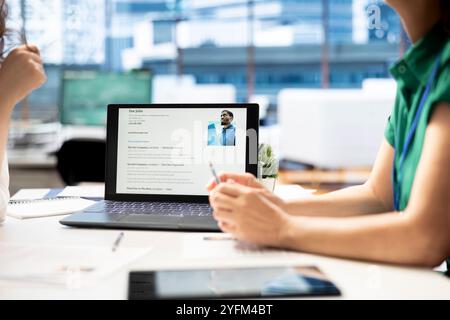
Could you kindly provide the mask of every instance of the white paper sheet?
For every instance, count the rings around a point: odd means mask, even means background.
[[[15,195],[11,197],[11,200],[19,200],[36,199],[40,199],[42,198],[49,193],[51,189],[47,189],[41,188],[39,189],[22,189],[18,191]]]
[[[21,245],[0,243],[0,281],[12,281],[40,283],[54,285],[61,285],[72,289],[93,284],[122,267],[143,256],[149,252],[152,248],[135,248],[119,247],[116,251],[112,251],[111,247],[102,246],[91,246],[87,247],[77,246],[39,245]]]
[[[68,196],[72,197],[74,196],[92,198],[102,198],[104,197],[105,187],[102,183],[98,185],[86,186],[69,186],[64,189],[58,196]]]
[[[202,235],[194,234],[192,235],[186,235],[183,240],[183,249],[182,253],[184,258],[193,259],[201,259],[205,258],[209,259],[214,258],[222,258],[226,259],[233,258],[249,258],[266,257],[277,258],[295,256],[298,254],[287,250],[267,248],[248,243],[237,241],[229,234],[208,234]]]
[[[68,214],[83,210],[84,209],[95,203],[95,201],[88,200],[80,198],[53,198],[51,199],[38,199],[11,204],[8,204],[7,213],[8,216],[20,219],[26,219]]]
[[[316,190],[310,189],[306,189],[298,185],[292,184],[280,185],[282,184],[276,184],[274,193],[280,197],[285,200],[292,200],[304,198],[312,196],[313,194]]]

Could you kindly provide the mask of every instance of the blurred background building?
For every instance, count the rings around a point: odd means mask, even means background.
[[[380,1],[362,0],[9,0],[10,19],[19,29],[24,28],[30,42],[36,43],[41,47],[49,79],[48,83],[29,98],[30,117],[51,121],[57,120],[61,72],[65,68],[85,68],[112,71],[121,71],[136,68],[150,68],[154,75],[192,75],[197,84],[230,84],[236,87],[236,99],[240,102],[251,100],[253,96],[264,96],[270,105],[268,124],[276,121],[277,95],[282,88],[359,88],[365,78],[389,78],[388,68],[405,49],[399,19],[392,10]],[[368,7],[374,3],[381,8],[381,28],[371,30],[367,25]],[[17,108],[15,117],[20,117],[21,111]]]
[[[396,13],[380,0],[9,0],[9,27],[27,36],[28,42],[39,45],[49,81],[15,108],[8,143],[12,194],[20,188],[36,186],[62,187],[56,171],[56,153],[65,141],[81,137],[105,139],[106,104],[111,103],[255,102],[260,104],[260,141],[271,144],[276,154],[284,160],[280,167],[304,170],[312,167],[320,169],[364,168],[364,174],[350,184],[361,183],[366,178],[375,157],[395,95],[395,83],[389,76],[389,66],[405,52],[409,44]],[[289,182],[311,183],[310,176]],[[11,41],[12,48],[21,42],[19,38]]]

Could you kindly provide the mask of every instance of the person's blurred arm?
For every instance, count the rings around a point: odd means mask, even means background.
[[[298,216],[314,216],[343,217],[354,216],[386,212],[393,210],[391,172],[392,168],[394,151],[387,141],[383,141],[374,166],[369,179],[365,184],[344,189],[327,194],[314,196],[304,199],[285,201],[265,189],[252,174],[245,174],[223,173],[219,174],[219,179],[224,182],[231,180],[239,184],[250,187],[260,189],[260,193],[272,202],[283,209],[287,213]],[[206,187],[210,192],[216,187],[216,183],[213,181]]]
[[[0,83],[0,224],[4,219],[6,214],[7,204],[9,200],[9,183],[8,166],[6,154],[6,148],[8,136],[8,132],[10,119],[13,107],[14,107],[13,103],[7,99],[7,96],[2,94],[1,81]],[[1,75],[1,69],[0,72]]]
[[[39,51],[36,46],[29,45],[22,46],[12,51],[1,64],[0,71],[0,171],[0,221],[3,221],[9,197],[9,181],[7,168],[6,149],[8,134],[10,120],[14,106],[32,91],[42,85],[46,80],[45,73]]]
[[[377,261],[434,267],[450,256],[450,202],[449,198],[450,182],[450,125],[450,104],[442,103],[436,107],[427,129],[421,158],[417,170],[408,205],[403,214],[393,213],[340,219],[326,218],[295,217],[288,228],[287,236],[284,242],[288,247],[299,250],[343,257]]]
[[[0,170],[0,223],[2,223],[6,214],[7,205],[9,200],[9,180],[8,167],[6,157],[5,157],[0,165],[1,165]]]
[[[216,219],[221,229],[234,235],[237,239],[263,245],[286,248],[300,251],[346,258],[401,264],[434,267],[450,256],[450,203],[449,199],[450,181],[450,125],[450,105],[443,103],[436,107],[427,129],[422,154],[416,173],[407,208],[401,213],[390,210],[385,213],[346,218],[292,216],[264,196],[263,190],[234,183],[222,183],[212,191],[210,197]]]
[[[294,200],[286,202],[284,209],[291,214],[295,215],[310,216],[321,216],[344,217],[388,212],[393,210],[393,193],[391,177],[394,150],[385,139],[381,146],[369,179],[365,184],[347,188],[326,194],[311,197],[304,199]]]

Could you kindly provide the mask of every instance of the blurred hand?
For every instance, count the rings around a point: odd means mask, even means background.
[[[218,174],[218,177],[221,182],[228,182],[226,181],[232,180],[237,183],[246,186],[256,188],[264,188],[264,186],[258,182],[258,181],[255,176],[249,173],[241,173],[243,174],[237,173],[223,172]],[[208,191],[210,191],[214,189],[217,185],[215,179],[212,179],[210,183],[207,186]]]
[[[257,180],[255,176],[249,173],[240,174],[238,173],[231,173],[226,172],[218,174],[218,177],[221,182],[229,182],[236,183],[248,187],[258,189],[260,195],[265,197],[268,200],[278,206],[284,209],[286,205],[286,202],[272,192],[268,190]],[[207,190],[211,191],[215,189],[217,185],[215,179],[212,179],[210,183],[207,186]]]
[[[273,246],[283,246],[283,235],[289,225],[291,217],[278,206],[271,201],[266,197],[264,188],[255,188],[232,182],[226,182],[221,184],[212,190],[210,196],[210,200],[213,210],[213,214],[219,225],[222,231],[233,234],[237,239],[262,245]]]
[[[1,64],[0,73],[0,91],[2,98],[11,108],[16,104],[23,99],[30,93],[44,84],[46,80],[46,77],[39,51],[37,47],[32,45],[27,46],[23,45],[13,50]]]

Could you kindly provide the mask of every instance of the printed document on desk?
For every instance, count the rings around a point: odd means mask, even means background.
[[[152,248],[135,248],[121,247],[117,250],[113,252],[109,246],[91,246],[87,247],[77,246],[39,245],[0,244],[0,282],[9,281],[55,285],[60,285],[72,288],[84,287],[93,284],[122,267],[127,265],[148,253]]]
[[[69,186],[65,187],[63,191],[58,195],[60,196],[64,196],[71,197],[76,196],[86,198],[103,198],[105,193],[105,185],[103,184],[91,184],[93,185],[77,186]]]
[[[183,250],[182,252],[183,258],[190,259],[229,259],[237,258],[241,260],[247,258],[251,259],[258,258],[266,259],[271,258],[277,259],[284,258],[288,258],[289,259],[297,256],[296,252],[285,250],[264,247],[235,240],[231,235],[227,234],[188,234],[184,236],[183,243]]]
[[[275,188],[274,193],[280,197],[284,200],[291,200],[307,198],[313,196],[314,192],[317,190],[313,189],[306,189],[300,186],[301,185],[289,184],[276,184]]]
[[[20,190],[11,197],[11,200],[26,200],[41,199],[45,197],[51,190],[52,189],[46,188],[34,188],[32,189],[22,189]]]

